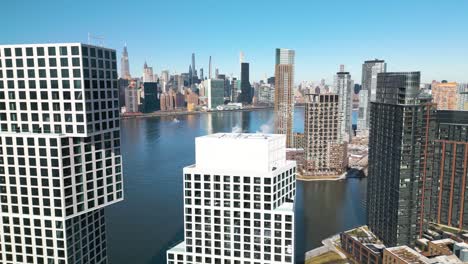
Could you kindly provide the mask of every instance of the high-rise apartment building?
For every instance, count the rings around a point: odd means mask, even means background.
[[[0,203],[1,207],[0,230],[0,262],[6,264],[23,263],[107,263],[104,207],[123,200],[123,188],[120,149],[119,111],[116,52],[109,49],[77,43],[56,44],[0,45]]]
[[[129,64],[129,61],[127,47],[125,44],[122,54],[121,61],[121,71],[120,78],[129,80],[130,79],[131,79]]]
[[[426,181],[430,176],[428,172],[428,155],[427,146],[434,140],[435,122],[435,105],[431,103],[431,98],[426,95],[420,94],[420,72],[392,72],[390,73],[379,73],[377,79],[377,86],[376,101],[371,103],[369,146],[369,163],[367,195],[367,210],[368,226],[387,246],[404,245],[412,245],[421,234],[424,228],[424,206],[429,206],[430,192],[430,181]]]
[[[251,104],[253,95],[252,92],[252,88],[249,79],[249,63],[244,62],[242,63],[241,64],[241,85],[240,83],[241,89],[241,102],[245,104]]]
[[[431,87],[432,92],[433,102],[437,104],[437,109],[444,110],[457,110],[458,106],[458,95],[459,97],[458,88],[458,84],[455,82],[438,82],[436,83],[432,83]]]
[[[196,164],[184,168],[184,241],[167,251],[167,264],[213,263],[294,263],[294,220],[293,201],[295,194],[296,161],[286,160],[286,140],[284,135],[224,133],[220,133],[196,138]]]
[[[274,130],[276,134],[282,134],[286,135],[286,143],[288,148],[294,147],[293,132],[294,99],[294,93],[293,89],[294,81],[294,71],[295,51],[288,49],[276,49],[275,80],[275,88],[274,119]]]
[[[426,206],[426,212],[429,212],[427,218],[432,222],[461,229],[468,229],[468,213],[466,209],[468,205],[468,193],[465,192],[467,186],[468,144],[468,111],[460,111],[438,110],[436,116],[437,124],[435,140],[428,150],[430,170],[429,171],[428,180],[432,180],[430,206]]]
[[[354,82],[351,78],[350,72],[344,72],[344,67],[345,66],[341,65],[340,70],[335,77],[335,93],[338,94],[340,102],[339,103],[339,110],[342,116],[340,128],[341,130],[339,137],[340,142],[341,140],[350,142],[353,134],[352,127],[352,96],[354,93]]]
[[[357,128],[360,130],[366,130],[369,128],[370,106],[370,101],[375,101],[376,97],[377,78],[377,74],[382,72],[386,72],[386,64],[384,60],[373,60],[365,61],[362,67],[362,81],[361,83],[362,87],[359,93],[359,108],[357,124]]]
[[[305,162],[304,171],[302,176],[307,177],[311,176],[328,177],[334,177],[339,176],[346,171],[347,163],[347,143],[339,140],[340,129],[342,116],[339,109],[339,96],[336,94],[309,94],[305,106],[304,131],[304,138]]]

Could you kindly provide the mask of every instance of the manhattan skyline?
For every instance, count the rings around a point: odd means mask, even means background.
[[[421,82],[446,79],[451,81],[466,82],[465,72],[467,64],[464,60],[468,55],[465,44],[468,38],[464,32],[466,25],[463,12],[468,6],[466,1],[437,2],[417,1],[392,1],[383,6],[367,1],[354,2],[312,3],[297,0],[289,9],[278,2],[254,2],[219,3],[212,1],[184,1],[162,2],[140,1],[137,5],[125,1],[101,2],[43,1],[39,3],[29,2],[25,5],[22,1],[7,1],[3,6],[8,11],[0,20],[3,24],[15,26],[3,28],[0,38],[0,44],[29,43],[88,42],[88,33],[105,36],[104,46],[114,48],[120,57],[124,44],[128,46],[131,74],[141,77],[145,60],[158,73],[165,69],[178,73],[185,72],[191,61],[191,54],[196,53],[197,68],[208,69],[208,59],[212,55],[213,69],[219,68],[219,72],[240,77],[239,52],[243,51],[251,69],[251,80],[259,80],[274,75],[274,59],[270,52],[279,46],[297,50],[296,82],[325,79],[331,84],[336,66],[343,63],[353,76],[361,76],[361,61],[377,58],[390,62],[388,71],[419,69],[422,73]],[[126,19],[133,14],[136,6],[138,19]],[[457,41],[450,41],[450,48],[443,47],[451,37]],[[208,12],[215,4],[220,12]],[[186,17],[199,18],[194,20]]]

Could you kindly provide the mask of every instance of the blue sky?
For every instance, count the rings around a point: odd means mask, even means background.
[[[340,64],[345,64],[356,82],[361,83],[361,65],[364,60],[376,58],[387,60],[388,71],[421,71],[423,81],[440,80],[468,81],[468,0],[395,0],[379,1],[355,0],[351,1],[325,0],[286,1],[240,0],[225,1],[205,0],[135,0],[131,1],[79,0],[2,0],[0,44],[59,42],[87,42],[87,33],[105,36],[105,46],[116,49],[120,55],[123,45],[128,44],[132,75],[141,75],[145,59],[158,73],[163,69],[180,72],[187,72],[191,59],[191,53],[195,51],[197,68],[203,67],[206,74],[208,66],[208,56],[212,56],[214,67],[219,68],[221,73],[239,75],[239,51],[244,51],[246,61],[251,63],[251,80],[262,79],[266,73],[270,77],[274,71],[274,49],[278,47],[296,49],[296,81],[325,79],[330,83]]]

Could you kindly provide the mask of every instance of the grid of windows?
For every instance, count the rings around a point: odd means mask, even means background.
[[[79,44],[70,44],[56,45],[52,44],[44,46],[31,45],[7,46],[0,47],[0,131],[18,132],[48,133],[81,135],[114,128],[119,126],[118,90],[115,51]]]
[[[2,215],[0,225],[0,263],[107,263],[104,215],[103,207],[122,200],[123,194],[120,147],[119,108],[115,50],[75,43],[67,44],[24,45],[0,46],[0,211]]]
[[[263,263],[293,263],[294,233],[294,218],[292,210],[284,210],[285,205],[290,205],[295,194],[295,178],[296,170],[295,165],[289,164],[287,168],[277,169],[268,176],[241,176],[195,171],[189,168],[184,168],[184,201],[185,233],[184,254],[179,254],[175,251],[168,251],[168,263],[172,264],[181,263],[240,263],[246,264]]]

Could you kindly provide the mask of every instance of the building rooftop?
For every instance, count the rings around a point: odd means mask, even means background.
[[[435,264],[457,264],[466,263],[462,261],[454,255],[447,255],[449,256],[444,255],[443,256],[439,256],[432,258],[430,258],[430,263]]]
[[[288,165],[286,161],[286,135],[253,133],[252,134],[244,133],[217,133],[195,138],[196,161],[195,168],[202,169],[221,170],[225,171],[238,172],[271,173],[277,169]]]
[[[382,244],[383,246],[383,242],[378,239],[377,236],[372,233],[367,226],[362,226],[355,228],[344,232],[362,243],[365,242],[365,243]]]
[[[275,211],[285,211],[290,212],[294,210],[294,204],[290,202],[286,202],[284,203],[275,209]]]
[[[80,46],[79,45],[90,47],[100,48],[101,49],[114,50],[114,49],[96,45],[83,43],[79,42],[66,42],[64,43],[42,43],[22,44],[0,44],[0,49],[1,47],[5,48],[22,47],[39,47],[58,46],[62,45],[65,46],[76,45]]]
[[[449,238],[444,238],[446,239],[442,239],[431,241],[431,243],[439,245],[444,244],[442,245],[449,244],[453,244],[457,243],[453,240]]]
[[[169,250],[169,253],[174,253],[179,252],[184,253],[186,249],[186,246],[185,241],[183,241],[173,247]]]
[[[397,246],[399,247],[386,248],[386,250],[406,263],[417,264],[433,263],[427,258],[416,251],[407,246]]]
[[[216,138],[221,140],[228,139],[251,140],[268,140],[276,138],[280,138],[284,136],[283,135],[275,134],[271,134],[251,133],[214,133],[216,134],[211,134],[204,136],[198,137],[201,138]]]

